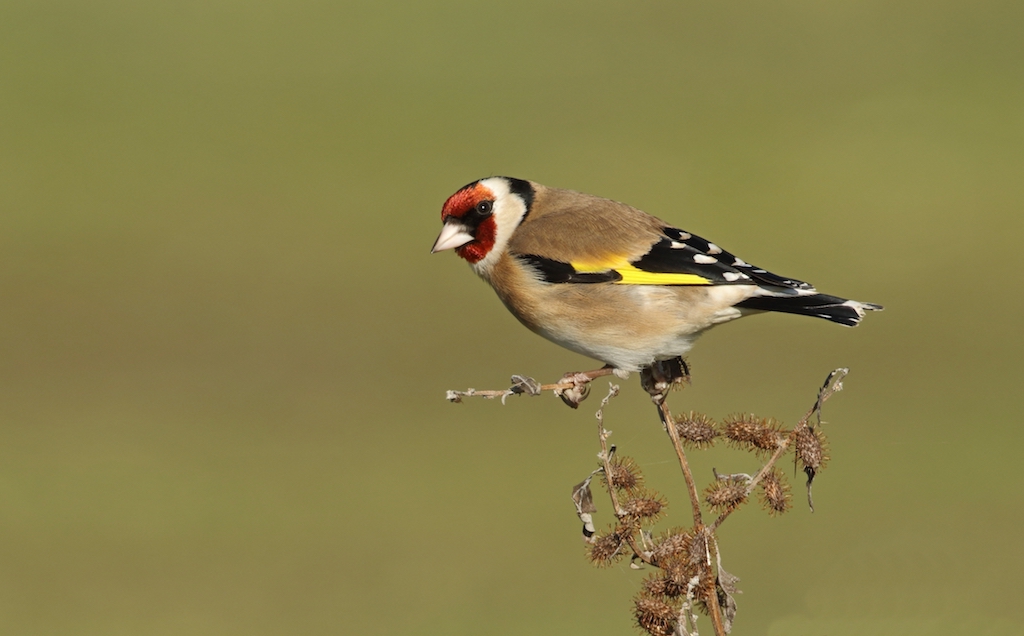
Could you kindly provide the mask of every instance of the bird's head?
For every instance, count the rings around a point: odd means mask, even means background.
[[[506,177],[490,177],[473,182],[463,187],[447,199],[443,206],[441,216],[444,226],[432,249],[432,253],[455,248],[456,253],[480,271],[488,269],[505,248],[512,233],[527,216],[534,198],[534,188],[528,181]]]

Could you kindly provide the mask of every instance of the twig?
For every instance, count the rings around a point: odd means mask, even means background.
[[[657,404],[662,422],[671,440],[679,462],[687,487],[691,505],[695,528],[703,527],[703,522],[700,504],[700,499],[690,467],[673,419],[666,402],[663,400]]]
[[[516,375],[511,376],[512,387],[504,390],[477,390],[471,387],[465,391],[450,390],[446,391],[446,400],[455,403],[461,403],[464,397],[481,397],[485,399],[491,399],[500,398],[503,405],[507,397],[514,395],[523,395],[536,396],[545,391],[552,391],[562,399],[569,407],[576,408],[586,398],[589,392],[589,383],[600,377],[615,374],[616,370],[610,367],[606,367],[590,371],[566,374],[557,383],[543,384],[528,376]]]
[[[621,519],[626,516],[619,504],[615,486],[612,479],[613,472],[611,466],[611,461],[613,453],[609,451],[607,440],[611,433],[604,428],[603,421],[603,411],[611,399],[619,394],[619,385],[610,384],[609,393],[603,400],[595,416],[598,421],[598,432],[602,451],[599,456],[602,461],[605,481],[616,518]],[[648,565],[653,565],[650,553],[639,549],[634,534],[629,532],[627,542],[635,556]]]
[[[727,632],[722,621],[721,610],[718,597],[717,585],[714,587],[706,600],[716,636],[726,636]],[[714,563],[720,563],[714,529],[705,529],[708,539],[706,542],[708,552],[707,554],[709,570],[712,569]],[[716,567],[714,569],[716,582],[720,576],[719,572],[720,568]]]
[[[471,387],[465,391],[450,390],[446,391],[446,400],[455,403],[461,403],[463,398],[470,397],[481,397],[485,399],[501,398],[503,405],[506,398],[513,395],[525,395],[534,396],[539,395],[544,391],[564,390],[572,388],[575,384],[562,381],[550,384],[540,384],[528,376],[513,375],[512,380],[513,384],[510,388],[503,390],[477,390]]]

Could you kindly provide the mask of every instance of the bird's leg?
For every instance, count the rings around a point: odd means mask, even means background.
[[[609,364],[599,369],[582,372],[573,372],[565,374],[558,384],[563,385],[570,385],[565,388],[557,388],[553,391],[561,398],[564,403],[574,409],[578,408],[579,404],[589,395],[589,383],[598,378],[614,374],[618,371]]]

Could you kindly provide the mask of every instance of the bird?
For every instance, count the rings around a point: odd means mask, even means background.
[[[720,246],[629,205],[601,197],[505,176],[494,176],[473,181],[452,194],[441,207],[442,228],[430,252],[452,250],[492,287],[508,310],[530,330],[567,349],[603,362],[606,368],[620,375],[646,370],[661,362],[684,358],[697,338],[710,328],[754,313],[779,312],[816,317],[850,327],[857,325],[868,311],[882,310],[882,306],[820,293],[807,282],[775,274],[742,260]]]

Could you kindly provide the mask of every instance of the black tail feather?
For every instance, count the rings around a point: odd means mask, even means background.
[[[850,327],[856,326],[864,316],[864,312],[882,310],[882,306],[869,303],[862,303],[824,294],[794,296],[757,296],[738,303],[736,307],[753,310],[781,312],[822,318]]]

